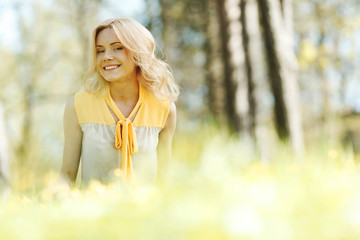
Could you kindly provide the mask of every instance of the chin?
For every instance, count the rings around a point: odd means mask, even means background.
[[[118,79],[110,78],[105,78],[104,77],[105,81],[110,82],[114,82],[118,81]]]
[[[118,80],[120,77],[118,76],[106,76],[102,75],[103,79],[104,79],[109,82],[113,82]]]

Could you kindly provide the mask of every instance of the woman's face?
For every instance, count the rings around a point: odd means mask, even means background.
[[[105,80],[110,82],[127,80],[136,77],[136,69],[135,65],[131,60],[130,52],[124,47],[114,32],[112,28],[107,28],[100,31],[97,36],[96,41],[96,56],[97,70]]]

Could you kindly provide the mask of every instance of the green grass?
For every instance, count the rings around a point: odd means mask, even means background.
[[[162,182],[156,185],[137,186],[129,187],[117,182],[104,186],[97,182],[93,182],[88,189],[67,191],[58,185],[55,192],[57,173],[52,171],[37,177],[29,177],[27,185],[38,184],[32,192],[22,188],[16,188],[0,206],[0,239],[47,239],[167,239],[267,239],[271,240],[336,239],[360,239],[360,169],[352,160],[351,154],[343,149],[323,146],[309,152],[301,158],[295,158],[286,146],[277,143],[267,164],[262,163],[258,155],[245,147],[244,143],[214,129],[204,129],[195,134],[179,133],[174,142],[174,160]]]

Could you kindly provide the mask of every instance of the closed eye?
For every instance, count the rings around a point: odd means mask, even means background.
[[[97,50],[96,53],[99,54],[104,52],[104,50]]]
[[[124,48],[122,47],[117,47],[113,50],[122,50]]]

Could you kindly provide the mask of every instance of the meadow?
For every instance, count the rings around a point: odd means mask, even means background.
[[[325,146],[311,149],[301,157],[295,157],[285,144],[277,144],[271,158],[268,162],[261,161],[256,153],[247,150],[246,144],[231,136],[213,129],[204,128],[194,133],[178,133],[174,143],[174,158],[162,180],[155,184],[127,186],[116,180],[110,184],[106,185],[93,181],[87,189],[76,188],[69,190],[57,181],[58,173],[53,170],[28,179],[33,186],[31,190],[15,186],[0,206],[0,239],[12,240],[53,239],[196,239],[267,239],[271,240],[310,239],[360,239],[360,168],[353,160],[352,152],[342,148],[335,148]]]

